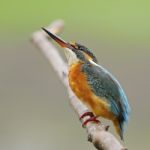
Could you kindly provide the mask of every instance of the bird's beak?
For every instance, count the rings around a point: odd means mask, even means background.
[[[54,34],[53,34],[44,28],[42,28],[51,38],[57,42],[60,46],[64,48],[64,50],[66,57],[68,61],[69,66],[70,65],[79,60],[77,58],[76,55],[77,54],[75,54],[77,49],[72,45],[70,43],[66,42],[59,37]]]
[[[51,33],[51,32],[42,27],[43,30],[54,40],[62,47],[64,48],[68,48],[72,50],[74,49],[72,45],[71,47],[71,43],[70,45],[68,42],[66,42],[56,35]]]

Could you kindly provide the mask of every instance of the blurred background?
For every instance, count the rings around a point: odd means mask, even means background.
[[[70,149],[75,150],[80,149],[84,149],[88,150],[95,149],[91,144],[87,142],[85,130],[82,129],[77,117],[70,106],[66,91],[50,65],[42,54],[30,41],[31,34],[39,29],[43,26],[49,25],[53,20],[62,19],[65,21],[65,29],[61,36],[67,41],[74,40],[80,42],[93,50],[97,57],[100,64],[104,66],[116,76],[126,91],[132,111],[128,127],[126,131],[124,145],[130,149],[149,149],[150,145],[149,138],[150,116],[149,118],[150,111],[149,107],[150,103],[149,96],[150,78],[150,2],[145,0],[141,1],[131,0],[121,1],[117,0],[101,1],[102,0],[89,1],[85,0],[81,1],[64,0],[60,1],[47,0],[39,1],[35,0],[29,1],[30,0],[22,1],[18,0],[8,1],[1,0],[0,9],[0,150],[41,150],[60,149],[65,150]],[[113,126],[111,126],[111,131],[114,132]],[[60,51],[63,55],[61,48]]]

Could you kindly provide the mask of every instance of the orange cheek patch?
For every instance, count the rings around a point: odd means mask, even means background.
[[[89,60],[93,60],[92,59],[88,54],[84,53],[85,58]]]

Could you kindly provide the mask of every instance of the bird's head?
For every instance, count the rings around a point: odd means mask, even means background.
[[[75,42],[66,42],[59,37],[53,34],[44,28],[42,28],[51,38],[57,42],[60,46],[64,48],[65,54],[68,61],[69,65],[71,65],[75,63],[80,61],[84,63],[86,61],[92,60],[93,62],[97,63],[97,60],[93,53],[87,48],[84,46]]]

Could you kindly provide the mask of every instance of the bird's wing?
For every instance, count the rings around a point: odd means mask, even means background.
[[[119,83],[107,70],[100,66],[94,63],[93,64],[89,63],[90,64],[84,64],[82,68],[82,70],[86,75],[90,86],[92,91],[98,96],[101,98],[103,98],[110,104],[110,108],[111,110],[115,115],[117,118],[121,114],[125,122],[126,121],[128,120],[129,106],[127,98],[124,92]]]

